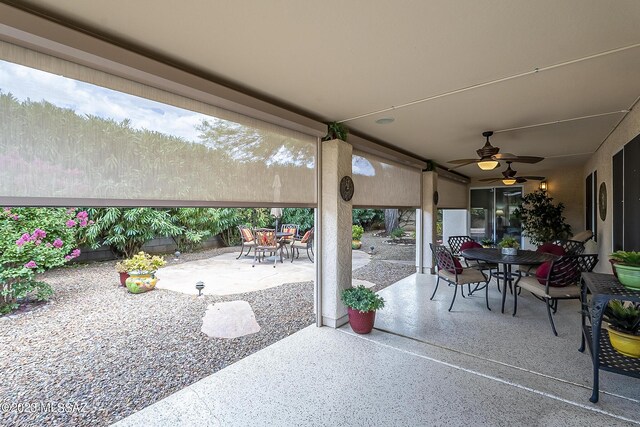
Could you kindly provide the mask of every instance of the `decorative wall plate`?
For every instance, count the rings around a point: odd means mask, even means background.
[[[352,199],[354,192],[354,184],[352,178],[349,176],[344,176],[340,182],[340,193],[343,200],[348,201]]]
[[[607,211],[607,193],[606,186],[605,182],[602,182],[599,188],[598,199],[598,204],[600,219],[605,222]]]

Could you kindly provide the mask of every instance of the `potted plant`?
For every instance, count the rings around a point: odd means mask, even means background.
[[[634,251],[617,251],[610,255],[610,258],[617,277],[621,284],[629,289],[640,290],[640,252]]]
[[[537,190],[523,196],[520,206],[513,212],[515,219],[520,221],[523,233],[535,245],[539,245],[559,239],[567,239],[571,234],[571,228],[563,215],[564,207],[563,203],[554,204],[552,199],[545,190]]]
[[[358,225],[352,225],[352,249],[360,249],[362,245],[361,241],[360,240],[364,234],[364,230],[362,226]]]
[[[125,282],[128,291],[135,294],[146,292],[154,288],[158,280],[155,276],[156,270],[166,264],[162,256],[152,256],[142,251],[130,258],[121,262],[129,275]]]
[[[115,264],[115,268],[118,273],[119,273],[120,281],[121,286],[126,286],[126,280],[129,276],[128,270],[127,269],[122,261],[120,261]]]
[[[491,248],[494,244],[494,243],[493,239],[489,238],[485,238],[480,241],[480,242],[484,248]]]
[[[519,244],[517,240],[511,236],[504,236],[502,240],[497,244],[501,249],[503,255],[517,255],[518,247],[519,249]]]
[[[353,331],[359,334],[369,334],[373,328],[375,320],[375,311],[384,307],[384,299],[371,290],[360,284],[359,286],[346,289],[341,292],[341,301],[348,307],[348,313],[349,323]]]
[[[616,351],[627,356],[636,358],[640,358],[640,303],[623,302],[618,300],[611,300],[605,309],[603,317],[609,324],[609,336],[611,344]]]

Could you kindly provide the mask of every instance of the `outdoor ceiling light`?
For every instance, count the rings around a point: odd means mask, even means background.
[[[510,179],[504,179],[502,180],[503,184],[508,185],[512,185],[516,183],[516,179],[512,179],[512,178]]]
[[[496,168],[499,164],[499,162],[498,161],[489,159],[490,160],[483,160],[477,163],[480,169],[485,170],[492,170]]]
[[[383,117],[376,120],[374,121],[378,124],[382,124],[381,125],[385,124],[389,124],[395,121],[396,120],[392,117]]]

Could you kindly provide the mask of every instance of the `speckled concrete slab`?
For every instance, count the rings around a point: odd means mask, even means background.
[[[251,307],[247,301],[232,301],[228,302],[220,302],[208,306],[202,324],[201,331],[210,337],[221,338],[235,338],[259,332],[260,328],[256,320],[255,315]]]
[[[468,358],[466,363],[451,351],[428,347],[400,337],[386,340],[389,334],[377,331],[367,336],[358,336],[339,330],[310,326],[214,374],[119,422],[118,426],[132,426],[144,420],[149,425],[175,425],[175,418],[184,426],[201,426],[221,424],[227,426],[330,425],[335,426],[396,425],[461,426],[479,425],[502,426],[536,425],[569,427],[591,425],[624,426],[633,422],[602,411],[596,406],[578,403],[525,386],[476,371],[474,359]]]
[[[285,258],[283,263],[278,262],[273,269],[273,263],[263,262],[252,267],[253,257],[242,257],[236,261],[237,253],[227,253],[212,258],[182,263],[161,268],[156,275],[159,279],[157,288],[194,295],[199,294],[194,285],[200,280],[206,284],[203,293],[209,295],[229,295],[250,292],[275,287],[287,283],[312,281],[315,277],[315,265],[302,255],[292,263]],[[370,262],[370,256],[362,251],[352,251],[352,270],[365,266]],[[373,283],[367,282],[366,286],[371,287]]]

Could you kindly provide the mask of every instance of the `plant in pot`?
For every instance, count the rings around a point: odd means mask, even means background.
[[[502,240],[497,244],[501,249],[502,255],[516,255],[519,247],[519,243],[514,237],[510,236],[504,236]]]
[[[364,234],[364,230],[362,226],[358,225],[352,225],[352,249],[360,249],[362,245],[361,241],[360,240]]]
[[[166,263],[162,256],[152,256],[142,251],[130,258],[121,262],[129,274],[125,282],[128,291],[135,294],[146,292],[154,288],[158,280],[155,276],[155,272]]]
[[[489,238],[485,238],[480,241],[481,245],[485,248],[491,248],[494,244],[494,243],[493,239]]]
[[[630,289],[636,290],[640,290],[640,252],[634,251],[617,251],[610,255],[610,256],[614,270],[618,279],[622,285]]]
[[[359,286],[346,289],[341,292],[341,299],[348,309],[348,313],[349,323],[353,331],[359,334],[369,334],[373,328],[375,320],[375,311],[384,307],[384,299],[371,290],[360,284]]]
[[[513,213],[515,219],[520,221],[524,236],[529,238],[530,242],[535,245],[539,245],[559,239],[567,239],[571,234],[571,228],[563,215],[564,207],[563,203],[554,204],[552,199],[545,190],[538,190],[522,196],[522,201],[520,205]]]
[[[119,274],[120,282],[121,286],[126,286],[126,280],[129,276],[128,270],[123,261],[120,261],[115,264],[115,268],[116,270]]]
[[[617,300],[611,300],[605,309],[603,318],[609,323],[609,336],[611,344],[616,351],[629,357],[640,358],[640,303],[624,302]]]

